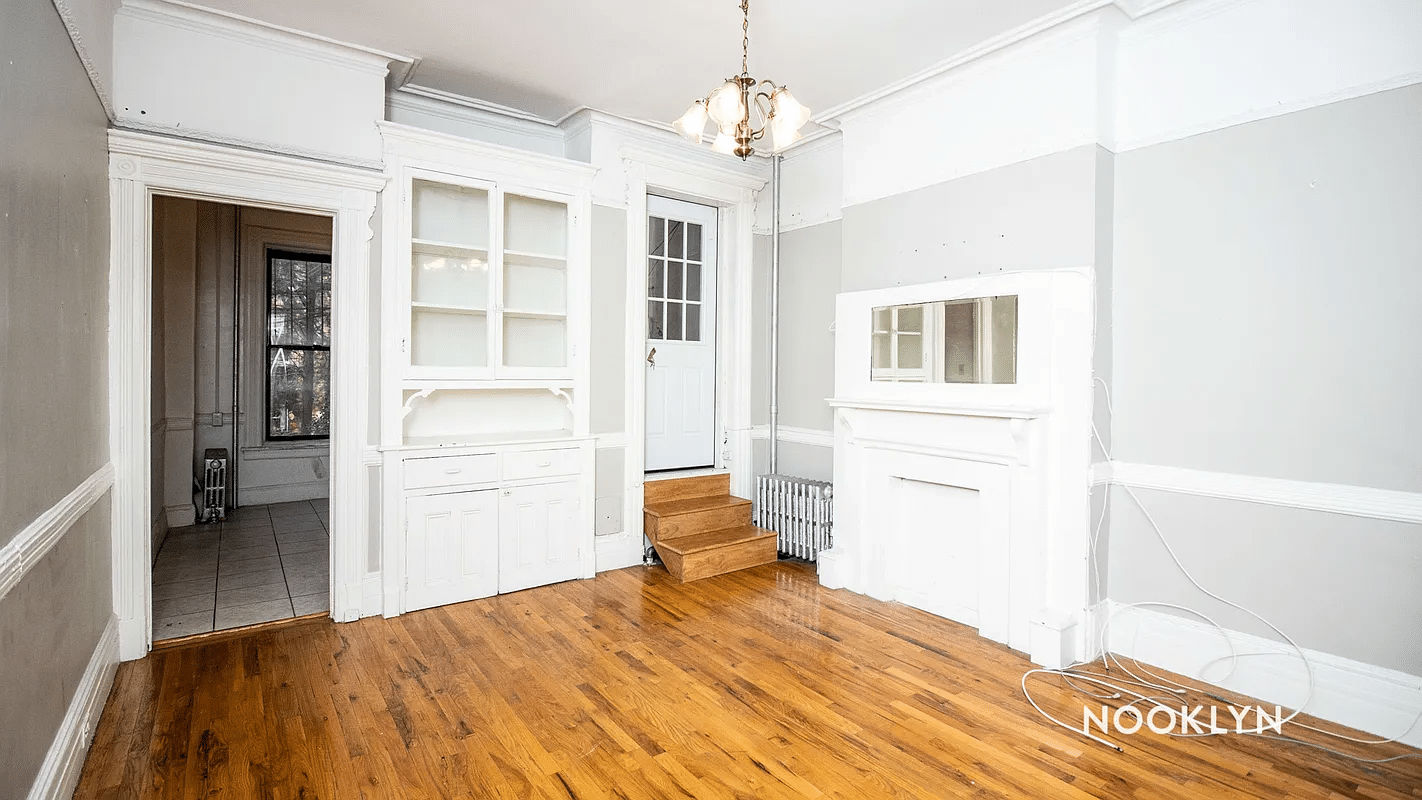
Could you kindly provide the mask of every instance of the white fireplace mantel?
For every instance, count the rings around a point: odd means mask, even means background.
[[[834,546],[819,555],[822,584],[901,602],[971,625],[988,638],[1028,652],[1036,663],[1065,664],[1085,651],[1089,540],[1088,504],[1093,275],[1088,268],[1011,274],[839,295],[837,302],[835,438],[836,520]],[[873,307],[1006,294],[1018,295],[1018,383],[1010,385],[906,384],[868,380]]]

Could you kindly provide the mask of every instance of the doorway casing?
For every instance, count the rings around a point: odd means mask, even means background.
[[[333,266],[331,488],[331,617],[344,622],[362,616],[362,583],[368,583],[369,498],[368,451],[370,400],[366,379],[372,362],[367,342],[372,319],[370,300],[370,220],[386,179],[378,172],[117,129],[110,132],[110,247],[111,255],[109,319],[110,448],[115,469],[112,515],[112,587],[122,660],[142,658],[151,646],[150,435],[152,196],[159,194],[322,215],[333,218],[332,262]]]
[[[643,484],[645,472],[646,372],[641,367],[645,357],[646,333],[647,195],[651,193],[717,208],[718,248],[716,391],[716,468],[730,468],[732,493],[748,497],[753,485],[751,433],[751,391],[754,223],[756,194],[767,183],[765,177],[679,158],[673,154],[626,145],[620,153],[627,182],[627,313],[625,329],[626,376],[624,537],[633,563],[640,561],[643,529]]]

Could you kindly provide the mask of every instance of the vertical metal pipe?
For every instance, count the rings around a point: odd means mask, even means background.
[[[241,296],[242,250],[242,207],[237,206],[234,213],[233,232],[234,239],[233,292],[232,390],[231,405],[232,425],[231,430],[232,446],[227,468],[231,492],[225,504],[235,509],[239,500],[237,483],[239,468],[237,463],[241,445],[239,431],[241,408],[240,385],[242,342]]]
[[[778,282],[780,239],[780,192],[782,155],[772,155],[772,241],[770,285],[770,316],[769,403],[769,473],[778,474],[778,344],[779,314],[778,304],[779,288]]]

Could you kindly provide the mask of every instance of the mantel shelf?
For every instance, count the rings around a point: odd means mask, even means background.
[[[1031,419],[1045,416],[1051,411],[1049,407],[1034,406],[941,404],[874,398],[831,398],[826,401],[833,408],[838,408],[915,413],[1013,419]]]

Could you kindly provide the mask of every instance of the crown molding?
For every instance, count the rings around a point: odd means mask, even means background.
[[[117,119],[116,109],[111,96],[83,40],[76,21],[74,12],[67,0],[53,0],[53,4],[65,27],[75,51],[84,69],[109,121],[112,122]]]
[[[565,183],[575,174],[579,183],[590,183],[599,168],[590,164],[528,150],[491,143],[388,121],[380,121],[376,123],[385,142],[386,151],[409,157],[420,157],[419,151],[432,148],[445,153],[448,160],[450,152],[486,161],[491,160],[517,164],[523,168],[540,168],[557,171],[558,177],[555,182]],[[498,177],[519,177],[510,172]]]
[[[450,93],[410,84],[387,93],[386,108],[396,108],[439,117],[453,122],[490,128],[512,135],[539,139],[561,145],[565,141],[566,133],[548,121],[503,107]]]
[[[384,76],[408,73],[415,65],[412,57],[382,51],[264,22],[253,18],[207,8],[176,0],[123,0],[117,13],[194,32],[212,35],[270,50],[282,50],[304,57]],[[391,62],[401,65],[398,69],[390,69]]]

